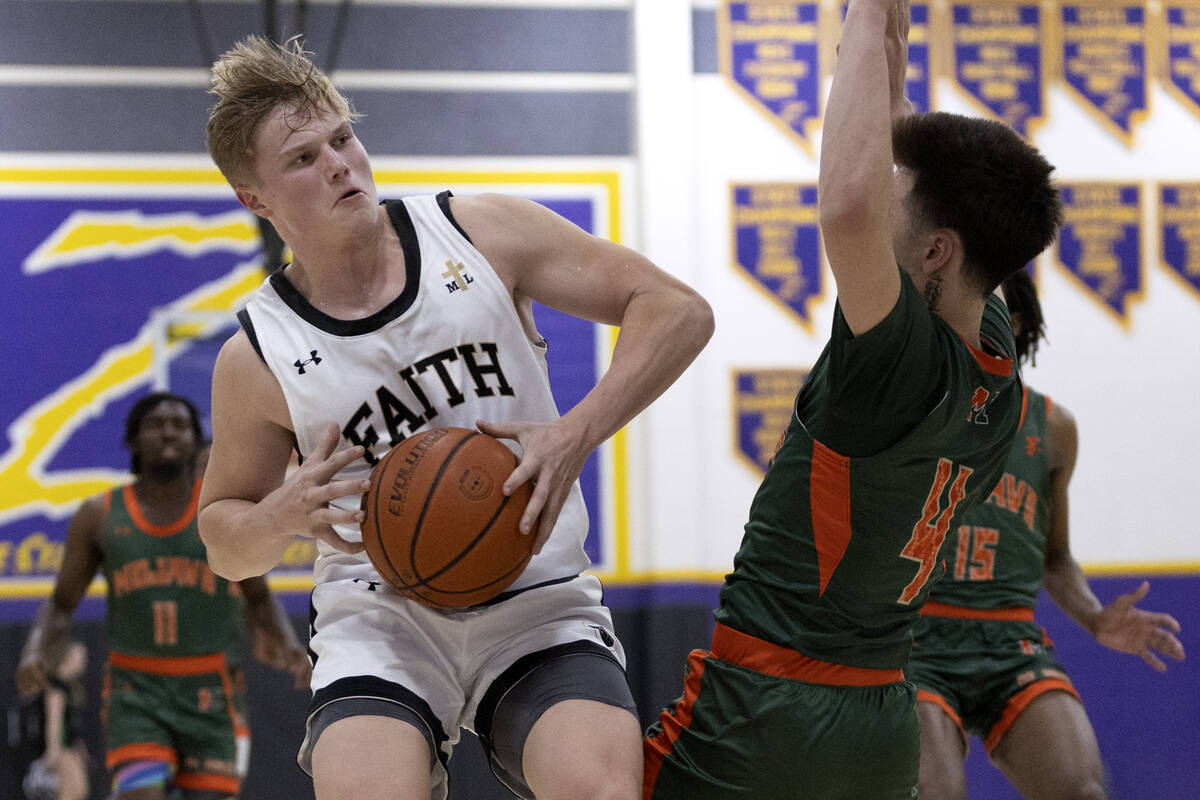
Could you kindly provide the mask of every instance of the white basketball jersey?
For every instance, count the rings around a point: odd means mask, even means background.
[[[302,458],[314,451],[333,421],[342,432],[338,449],[364,444],[368,455],[345,468],[335,479],[362,479],[391,447],[416,432],[445,425],[473,429],[477,419],[498,423],[553,420],[559,416],[549,386],[545,343],[530,342],[504,283],[453,220],[446,191],[438,196],[413,197],[384,204],[403,247],[407,273],[404,291],[381,311],[359,320],[337,320],[312,307],[280,271],[270,275],[238,316],[247,335],[282,387]],[[534,557],[510,590],[573,576],[590,566],[583,547],[589,520],[577,481],[542,552]],[[380,580],[365,554],[347,556],[320,542],[315,581],[360,577]],[[359,525],[337,527],[344,539],[361,541]],[[337,499],[338,507],[358,508],[360,495]]]

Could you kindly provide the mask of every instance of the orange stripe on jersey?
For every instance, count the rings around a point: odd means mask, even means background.
[[[1043,399],[1045,404],[1045,408],[1046,420],[1048,421],[1052,406],[1052,402],[1050,397],[1043,395]]]
[[[986,751],[990,755],[1003,736],[1019,716],[1035,698],[1050,691],[1064,691],[1082,702],[1075,688],[1065,676],[1061,678],[1043,679],[1027,686],[1009,701],[1000,719],[992,728],[984,742]]]
[[[968,348],[981,368],[990,374],[1007,377],[1012,374],[1013,363],[1011,359],[991,355],[975,347],[963,337],[962,341]],[[993,345],[994,349],[1000,350]]]
[[[114,666],[153,674],[172,675],[191,675],[211,673],[221,673],[223,676],[226,671],[226,658],[224,653],[217,653],[194,656],[178,657],[162,657],[131,655],[111,650],[108,661]]]
[[[164,525],[155,525],[146,518],[139,504],[132,484],[125,486],[123,490],[124,501],[132,519],[139,529],[151,536],[169,536],[180,532],[191,523],[197,512],[201,481],[197,479],[194,484],[191,498],[188,506],[181,517],[174,522]]]
[[[937,706],[942,709],[961,730],[962,724],[960,716],[941,695],[924,689],[918,689],[916,697],[917,701],[930,703]]]
[[[683,729],[688,727],[692,719],[692,707],[699,694],[701,681],[705,666],[704,660],[710,653],[700,650],[692,650],[688,657],[688,668],[683,697],[670,709],[665,709],[660,715],[660,730],[653,738],[647,737],[643,742],[644,761],[643,800],[648,800],[652,797],[658,773],[666,757],[673,751],[674,745]]]
[[[173,766],[177,764],[177,752],[172,748],[164,745],[149,743],[136,743],[122,746],[107,752],[106,757],[106,766],[111,769],[124,762],[139,760],[150,760],[167,762]]]
[[[807,657],[794,650],[741,632],[716,622],[712,643],[712,654],[723,660],[765,674],[813,683],[843,686],[871,686],[903,681],[904,675],[901,669],[880,669],[848,666]]]
[[[839,454],[814,440],[812,454],[810,476],[810,504],[815,546],[817,551],[819,570],[819,595],[823,594],[833,574],[845,553],[851,537],[850,506],[849,458]]]
[[[1028,386],[1022,385],[1022,400],[1018,426],[1018,430],[1024,426],[1029,394]]]
[[[1034,618],[1033,608],[1017,607],[998,609],[979,609],[948,604],[931,600],[927,602],[920,612],[924,615],[939,617],[992,620],[1033,622]]]
[[[239,786],[238,778],[221,775],[190,773],[184,773],[175,775],[174,784],[182,789],[201,791],[214,791],[232,795],[238,794]]]

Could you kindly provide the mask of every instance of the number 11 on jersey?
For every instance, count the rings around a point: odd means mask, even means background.
[[[152,607],[154,630],[154,641],[157,646],[178,644],[177,617],[177,605],[175,601],[153,601]]]

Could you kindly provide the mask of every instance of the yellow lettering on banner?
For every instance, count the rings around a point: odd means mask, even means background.
[[[62,545],[49,539],[45,532],[36,532],[24,538],[17,547],[15,563],[15,573],[23,574],[56,572],[61,565],[62,555]]]
[[[811,71],[810,64],[804,61],[775,61],[767,62],[758,61],[746,63],[745,74],[754,77],[785,77],[797,79],[807,78]]]
[[[779,60],[791,59],[792,55],[791,47],[787,44],[776,42],[760,42],[755,49],[755,54],[758,59]]]
[[[1139,24],[1123,24],[1120,28],[1098,27],[1083,27],[1071,24],[1065,27],[1064,38],[1068,43],[1114,41],[1129,44],[1139,44],[1144,41],[1143,26]]]
[[[1076,7],[1078,24],[1094,27],[1105,25],[1120,26],[1126,24],[1126,14],[1124,8],[1110,8],[1081,5]]]
[[[965,64],[962,71],[965,79],[974,81],[991,80],[1003,80],[1008,82],[1027,81],[1032,79],[1034,74],[1032,68],[1024,64],[1015,62],[995,63],[985,63],[975,62]]]
[[[990,42],[999,41],[1016,45],[1031,45],[1040,43],[1040,34],[1036,26],[1027,25],[1000,28],[996,27],[982,28],[974,28],[958,25],[955,29],[955,41],[960,44],[979,44]]]
[[[969,10],[970,23],[976,26],[985,25],[994,27],[1000,25],[1020,25],[1020,9],[1014,6],[998,6],[970,5]]]
[[[784,223],[797,225],[814,224],[818,222],[818,208],[811,206],[796,206],[794,207],[775,207],[759,208],[737,207],[734,211],[734,223],[740,225],[760,225],[766,223]]]
[[[809,43],[816,42],[818,33],[816,26],[811,24],[769,25],[748,24],[743,22],[733,22],[730,27],[733,40],[737,42],[770,40],[770,39],[801,43]]]

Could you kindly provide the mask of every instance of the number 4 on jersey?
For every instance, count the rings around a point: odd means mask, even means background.
[[[937,472],[924,505],[922,517],[915,525],[911,537],[900,553],[901,557],[918,562],[919,567],[916,575],[900,594],[897,603],[908,606],[916,599],[930,577],[957,506],[965,496],[965,482],[974,470],[960,464],[949,493],[948,504],[943,510],[941,506],[942,495],[950,478],[954,465],[950,460],[943,458],[938,463]]]

